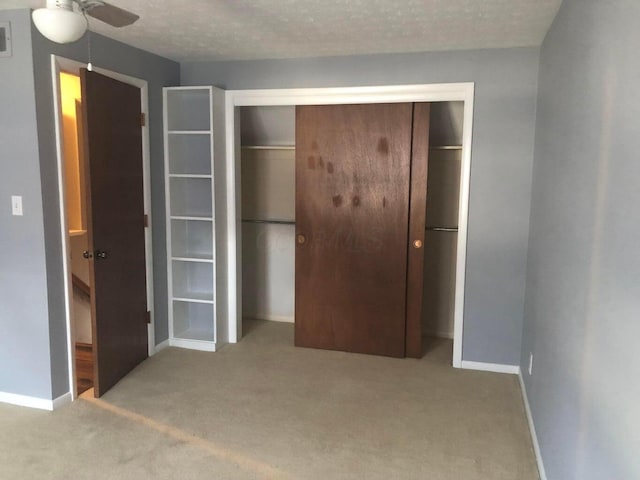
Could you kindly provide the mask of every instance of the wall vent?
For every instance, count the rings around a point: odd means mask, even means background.
[[[0,22],[0,57],[7,57],[11,56],[11,43],[10,22]]]

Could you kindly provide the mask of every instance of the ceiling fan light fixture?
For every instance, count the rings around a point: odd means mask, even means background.
[[[42,35],[54,42],[62,44],[74,42],[78,40],[83,36],[87,29],[87,23],[85,17],[74,10],[72,0],[47,0],[46,4],[46,8],[35,9],[32,13],[32,18],[35,25]]]

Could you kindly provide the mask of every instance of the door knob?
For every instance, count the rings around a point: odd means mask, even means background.
[[[101,259],[106,259],[107,257],[107,252],[105,251],[100,250],[96,250],[95,254],[96,258]]]
[[[420,240],[414,240],[413,243],[414,248],[419,249],[423,246],[423,242]]]
[[[301,234],[298,234],[296,237],[296,239],[297,243],[301,245],[305,243],[306,242],[306,238],[305,235]]]
[[[86,250],[82,252],[84,253],[82,254],[85,259],[89,259],[93,257],[93,254],[90,252]]]

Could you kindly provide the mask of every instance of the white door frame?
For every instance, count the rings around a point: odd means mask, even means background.
[[[63,271],[66,285],[64,297],[67,332],[68,365],[70,392],[73,401],[76,397],[75,360],[75,335],[72,317],[72,295],[71,270],[69,260],[69,248],[68,225],[66,210],[66,206],[63,146],[62,139],[62,122],[59,75],[61,71],[76,73],[82,68],[86,68],[86,64],[52,54],[51,59],[52,84],[53,92],[59,196],[63,262]],[[148,326],[148,351],[149,357],[155,353],[155,324],[153,304],[153,278],[151,194],[150,167],[150,149],[148,111],[148,82],[144,80],[93,66],[93,71],[141,89],[141,110],[147,117],[147,121],[142,128],[143,181],[144,201],[144,211],[148,218],[148,226],[145,231],[146,291],[148,309],[151,311],[151,322]]]
[[[229,343],[235,343],[240,339],[242,322],[241,287],[241,231],[240,184],[239,139],[238,124],[236,120],[237,106],[285,106],[306,105],[419,102],[463,101],[464,105],[462,144],[462,156],[457,247],[454,326],[453,367],[462,368],[462,352],[467,239],[471,154],[474,90],[474,83],[450,83],[416,85],[327,88],[273,89],[249,90],[228,90],[226,96],[226,145],[227,189],[228,265]]]

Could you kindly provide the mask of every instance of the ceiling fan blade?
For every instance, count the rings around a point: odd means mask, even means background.
[[[124,27],[132,24],[140,18],[139,16],[133,13],[115,6],[102,2],[104,4],[94,6],[87,10],[87,14],[114,27]]]

